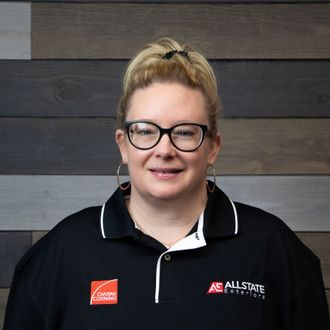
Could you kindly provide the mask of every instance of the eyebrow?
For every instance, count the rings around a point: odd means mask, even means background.
[[[169,128],[177,125],[184,124],[195,124],[204,125],[208,126],[208,123],[199,122],[193,121],[188,120],[190,119],[184,119],[174,122],[171,126],[167,127],[164,127],[160,124],[153,120],[147,119],[133,119],[129,120],[124,120],[127,122],[145,122],[158,125],[159,126],[165,128]]]

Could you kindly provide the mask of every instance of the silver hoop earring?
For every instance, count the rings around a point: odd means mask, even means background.
[[[213,164],[209,164],[207,167],[207,168],[211,167],[212,170],[213,182],[212,186],[210,187],[208,180],[206,178],[206,182],[207,190],[211,193],[213,193],[215,191],[216,185],[216,173],[215,168]]]
[[[121,165],[122,167],[123,163],[121,162],[117,169],[117,183],[119,188],[123,191],[127,190],[130,186],[131,184],[129,181],[128,184],[126,186],[122,186],[120,183],[120,178],[119,180],[120,174]]]

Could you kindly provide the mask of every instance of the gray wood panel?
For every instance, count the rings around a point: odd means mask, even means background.
[[[20,259],[32,245],[32,233],[29,231],[0,231],[0,288],[10,287],[14,272],[14,268]]]
[[[163,36],[171,36],[182,42],[190,42],[210,58],[234,59],[259,58],[269,59],[292,58],[330,58],[330,4],[239,4],[234,6],[229,4],[220,5],[210,4],[74,4],[32,3],[32,55],[34,59],[43,58],[72,59],[103,58],[129,58],[146,43]]]
[[[20,3],[0,2],[0,59],[31,59],[31,3]]]
[[[117,105],[121,91],[121,81],[127,64],[126,60],[62,60],[0,61],[0,116],[11,117],[15,116],[68,117],[115,117]],[[219,88],[224,110],[225,117],[330,117],[330,61],[326,60],[282,61],[211,61],[219,79]]]
[[[330,233],[297,233],[298,237],[303,241],[303,243],[313,251],[315,255],[319,257],[321,262],[321,266],[324,284],[328,290],[330,287]]]
[[[43,231],[37,230],[39,231],[33,231],[32,234],[32,244],[34,244],[44,236],[46,235],[48,231]]]
[[[74,212],[85,207],[104,203],[117,186],[116,178],[111,176],[0,176],[0,230],[48,230],[65,217]],[[330,231],[329,213],[330,209],[330,176],[224,176],[217,179],[218,184],[232,199],[260,207],[279,216],[295,231]]]
[[[115,174],[120,160],[119,152],[114,140],[115,120],[108,118],[4,118],[0,119],[0,174]],[[219,119],[220,131],[223,136],[223,147],[216,163],[217,174],[330,174],[330,168],[330,119]]]
[[[9,287],[13,276],[14,268],[19,260],[27,250],[32,244],[32,236],[31,232],[12,232],[0,231],[0,287]]]
[[[221,133],[223,137],[223,147],[217,160],[216,165],[218,174],[328,174],[330,169],[330,121],[324,119],[220,119],[219,124]]]

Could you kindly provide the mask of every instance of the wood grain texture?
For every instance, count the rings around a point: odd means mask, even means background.
[[[27,250],[31,246],[32,242],[31,232],[12,232],[0,231],[0,287],[8,287],[10,286],[14,271],[14,268],[19,260]]]
[[[116,178],[112,176],[0,176],[0,226],[0,230],[48,230],[65,217],[83,208],[104,203],[117,187]],[[330,207],[330,176],[225,176],[217,178],[218,185],[234,200],[259,207],[279,216],[295,231],[330,231],[329,211]]]
[[[0,116],[57,117],[115,117],[117,105],[121,92],[121,82],[127,64],[125,60],[35,60],[31,61],[0,61]],[[219,81],[219,89],[224,110],[224,117],[330,117],[330,61],[325,60],[283,61],[211,61]]]
[[[33,231],[32,234],[32,244],[34,244],[44,236],[46,235],[48,231],[42,231],[38,230],[40,231]]]
[[[2,137],[0,141],[0,166],[2,174],[37,174],[62,174],[71,173],[81,174],[86,173],[98,163],[95,173],[109,173],[114,172],[120,161],[118,148],[116,147],[114,139],[115,125],[115,120],[101,118],[79,119],[63,119],[59,118],[53,119],[36,119],[23,118],[19,119],[0,119],[0,129]]]
[[[330,290],[330,232],[326,233],[297,233],[298,237],[303,241],[303,243],[313,251],[315,255],[319,257],[321,262],[321,266],[325,287]]]
[[[0,118],[0,174],[115,174],[120,160],[119,152],[114,140],[115,126],[115,119],[103,118]],[[330,119],[219,119],[220,129],[223,138],[223,146],[215,165],[218,174],[330,174]]]
[[[0,61],[0,91],[0,115],[9,117],[18,116],[35,117],[33,116],[47,117],[115,117],[117,105],[121,90],[121,82],[127,62],[123,61],[40,61],[35,60],[31,61]]]
[[[9,293],[9,289],[5,288],[0,288],[0,329],[3,329],[3,325],[4,319],[5,310]]]
[[[219,80],[219,89],[224,110],[225,117],[330,117],[330,61],[325,60],[281,61],[253,61],[212,61]]]
[[[31,3],[20,3],[0,2],[0,59],[31,59]]]
[[[216,164],[217,174],[328,174],[330,167],[330,151],[329,147],[330,141],[330,121],[326,119],[223,119],[219,121],[220,131],[223,138],[223,147],[217,160]]]
[[[241,4],[235,5],[195,4],[72,4],[32,3],[32,58],[37,59],[76,59],[107,58],[128,59],[145,44],[163,36],[170,36],[181,42],[190,42],[209,58],[224,59],[255,59],[330,58],[330,4]]]

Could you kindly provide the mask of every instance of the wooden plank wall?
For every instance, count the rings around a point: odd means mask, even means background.
[[[330,297],[330,128],[330,1],[220,0],[127,1],[61,0],[38,1],[33,2],[0,1],[0,329],[14,267],[21,255],[41,236],[65,215],[82,207],[103,202],[115,187],[115,171],[119,161],[119,154],[113,140],[114,135],[116,103],[120,94],[120,82],[128,59],[145,43],[167,35],[184,42],[190,42],[210,59],[217,73],[224,111],[219,121],[224,143],[221,154],[216,164],[219,185],[234,199],[260,206],[279,215],[320,258],[328,297]]]

